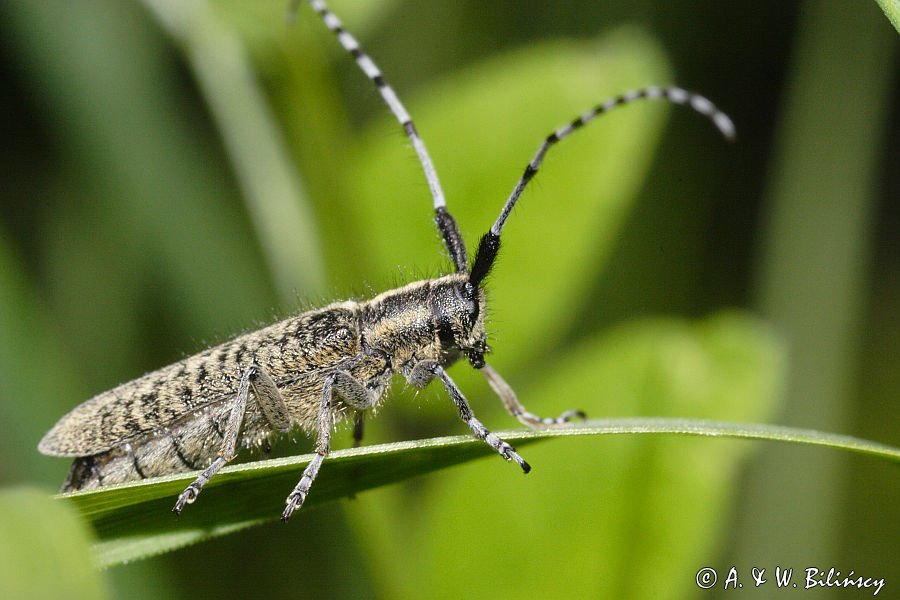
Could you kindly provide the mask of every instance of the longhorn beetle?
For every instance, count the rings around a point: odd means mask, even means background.
[[[310,4],[375,86],[414,147],[432,195],[435,221],[456,273],[412,283],[362,302],[339,302],[292,317],[207,350],[95,396],[69,412],[43,437],[38,449],[46,455],[76,457],[61,491],[83,490],[142,478],[203,469],[177,499],[173,511],[180,514],[185,505],[194,502],[205,484],[236,455],[237,447],[265,446],[272,435],[297,427],[316,434],[315,454],[286,500],[283,521],[302,505],[329,451],[333,426],[352,414],[355,419],[354,438],[358,444],[362,436],[362,414],[378,406],[392,377],[398,373],[418,389],[438,378],[473,434],[507,460],[516,462],[526,474],[531,468],[512,446],[489,431],[474,415],[464,395],[445,370],[463,357],[483,374],[510,414],[531,428],[562,426],[585,415],[573,409],[555,418],[541,418],[526,410],[508,384],[486,363],[485,296],[482,286],[499,253],[502,230],[520,197],[551,147],[604,112],[640,99],[663,99],[688,106],[710,119],[726,138],[733,138],[734,129],[730,119],[705,98],[676,87],[647,87],[615,97],[593,108],[549,135],[540,145],[489,231],[482,236],[471,267],[456,222],[448,211],[435,168],[411,118],[377,66],[321,0],[310,0]]]

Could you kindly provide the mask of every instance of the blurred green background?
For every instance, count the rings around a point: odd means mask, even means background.
[[[4,502],[0,578],[13,596],[127,597],[481,597],[486,596],[658,598],[727,597],[730,592],[699,590],[693,580],[699,568],[737,569],[820,566],[888,580],[883,595],[900,585],[900,481],[896,467],[869,458],[802,446],[660,436],[553,440],[522,452],[536,469],[526,478],[494,457],[301,513],[287,526],[275,523],[94,575],[86,565],[85,534],[50,494],[63,479],[69,463],[37,454],[37,440],[68,410],[98,392],[290,312],[344,297],[362,298],[405,281],[446,272],[449,266],[431,222],[430,198],[413,151],[375,92],[305,4],[287,26],[284,1],[13,2],[0,4],[3,128],[0,246],[0,498]],[[900,133],[897,35],[874,2],[532,1],[473,2],[336,0],[332,6],[384,70],[413,115],[437,165],[449,202],[472,252],[543,136],[600,100],[640,85],[674,83],[706,94],[736,121],[738,143],[725,144],[707,122],[686,110],[647,103],[607,116],[554,149],[508,224],[501,259],[490,281],[492,361],[532,411],[549,416],[577,406],[593,416],[674,416],[794,425],[899,444],[900,262],[898,216]],[[446,396],[433,386],[417,396],[399,385],[377,418],[367,421],[367,443],[465,432]],[[484,423],[496,430],[515,426],[477,373],[461,364],[451,370]],[[310,441],[299,437],[277,448],[283,454],[309,451]],[[350,445],[349,431],[341,430],[335,445]]]

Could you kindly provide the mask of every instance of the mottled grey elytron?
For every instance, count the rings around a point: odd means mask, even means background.
[[[409,138],[419,158],[433,198],[435,221],[457,273],[415,282],[363,302],[340,302],[301,314],[237,338],[95,396],[65,415],[38,445],[46,455],[76,457],[62,491],[82,490],[143,478],[203,469],[179,496],[173,510],[177,513],[197,498],[204,485],[234,457],[239,447],[267,447],[271,436],[297,428],[316,433],[315,455],[286,501],[282,519],[287,520],[304,501],[327,453],[334,425],[351,415],[355,418],[354,436],[358,444],[362,434],[362,414],[378,406],[390,381],[397,373],[418,389],[438,378],[471,431],[508,461],[515,461],[526,473],[531,469],[514,448],[489,431],[473,414],[463,394],[444,369],[463,357],[483,373],[510,413],[529,427],[559,427],[584,414],[571,410],[556,418],[541,418],[525,410],[510,387],[486,362],[485,299],[482,285],[499,252],[501,232],[513,208],[550,147],[602,113],[639,99],[662,99],[689,106],[710,119],[728,139],[734,132],[730,119],[705,98],[675,87],[647,87],[604,102],[547,136],[531,160],[490,230],[482,238],[471,267],[457,225],[448,210],[432,161],[404,106],[377,67],[321,0],[310,0],[311,5],[377,88]]]

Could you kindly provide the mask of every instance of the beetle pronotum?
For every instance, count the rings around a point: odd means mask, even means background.
[[[601,114],[639,99],[664,99],[677,104],[686,104],[711,120],[726,138],[734,137],[730,119],[705,98],[676,87],[647,87],[615,97],[589,110],[543,140],[488,232],[483,235],[470,268],[463,240],[447,207],[435,168],[409,114],[376,65],[321,0],[309,0],[312,7],[375,86],[414,147],[432,195],[436,224],[456,273],[405,285],[362,302],[339,302],[292,317],[207,350],[95,396],[66,414],[38,445],[41,453],[75,458],[62,491],[80,490],[148,477],[203,469],[193,482],[179,495],[173,510],[177,513],[197,498],[204,485],[235,456],[238,446],[264,445],[272,435],[297,427],[316,434],[315,455],[286,501],[282,519],[287,520],[304,501],[329,450],[333,426],[351,414],[356,418],[355,439],[362,438],[361,414],[378,406],[393,375],[400,374],[414,387],[422,388],[438,378],[473,434],[527,473],[531,467],[510,445],[489,431],[474,415],[462,392],[445,369],[463,357],[483,374],[510,414],[529,427],[556,427],[584,414],[571,410],[555,418],[540,418],[524,408],[508,384],[486,363],[485,296],[482,286],[498,255],[502,232],[514,207],[551,147]]]

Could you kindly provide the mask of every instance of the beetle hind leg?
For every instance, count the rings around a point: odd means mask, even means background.
[[[235,457],[239,435],[242,428],[247,407],[249,392],[252,386],[257,401],[268,424],[277,430],[286,431],[290,426],[290,420],[287,408],[271,377],[259,366],[254,364],[244,370],[223,436],[223,440],[216,459],[189,485],[180,494],[172,510],[179,515],[185,506],[194,502],[204,487],[217,472]]]
[[[76,457],[60,490],[60,493],[64,493],[95,488],[100,486],[100,471],[94,456]]]

